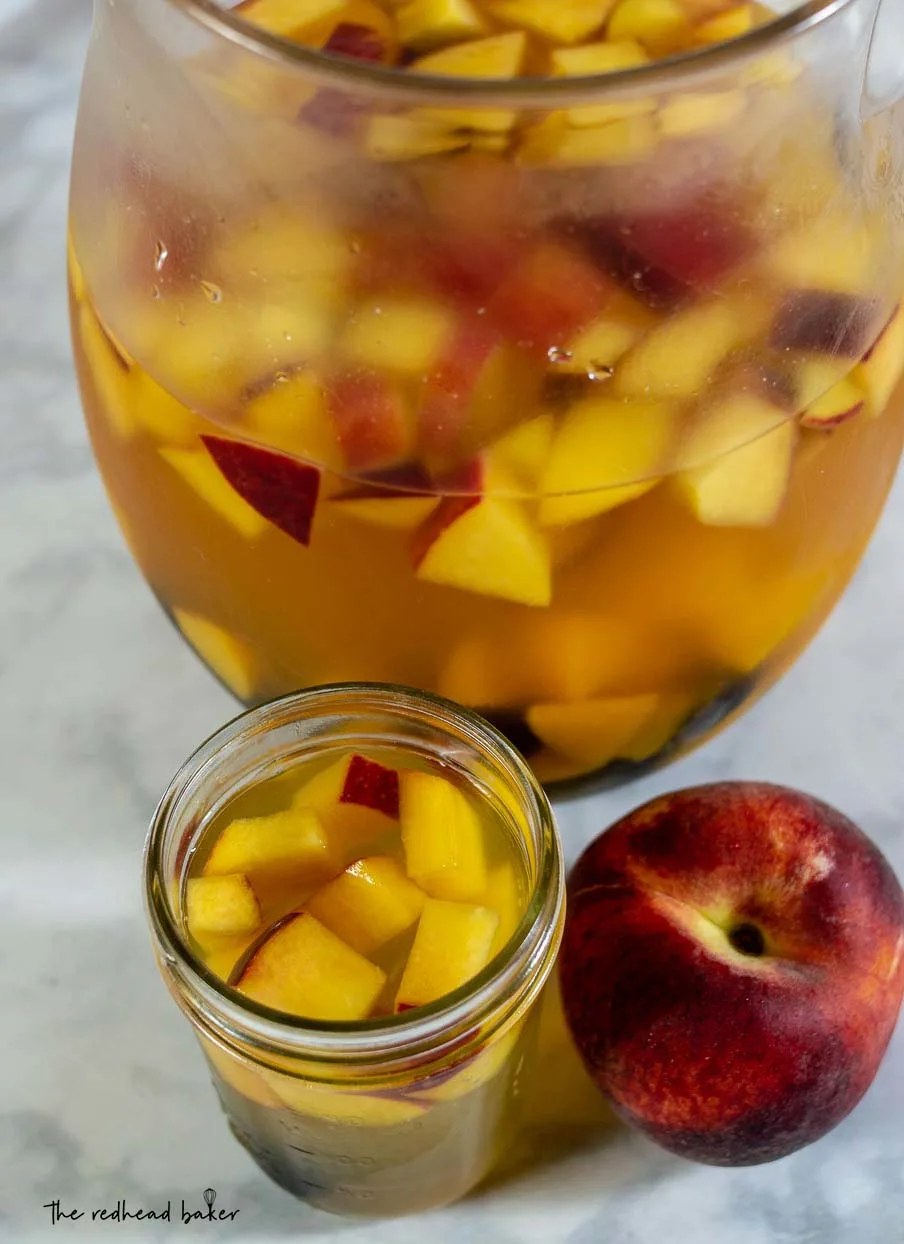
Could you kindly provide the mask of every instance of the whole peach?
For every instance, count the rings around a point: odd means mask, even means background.
[[[882,852],[848,819],[825,803],[790,789],[762,783],[728,782],[679,791],[647,803],[600,835],[580,857],[569,878],[568,913],[559,967],[566,1018],[585,1065],[620,1115],[667,1149],[698,1161],[721,1165],[753,1164],[779,1158],[821,1137],[847,1115],[869,1087],[889,1042],[904,993],[904,893]]]

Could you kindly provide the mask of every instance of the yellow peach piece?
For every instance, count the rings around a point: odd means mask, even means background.
[[[418,52],[427,52],[464,40],[477,38],[486,33],[486,24],[470,0],[407,0],[395,8],[395,18],[399,41]]]
[[[635,737],[658,706],[659,695],[652,693],[626,697],[600,699],[567,704],[536,704],[527,711],[527,721],[533,731],[546,745],[566,758],[589,768],[599,767],[618,757],[623,756]]]
[[[607,23],[607,37],[614,41],[635,39],[655,56],[664,56],[679,49],[688,40],[689,22],[684,8],[678,0],[620,0],[612,12]]]
[[[341,12],[346,0],[251,0],[251,2],[240,6],[238,10],[240,16],[270,33],[291,39],[303,40],[305,30]]]
[[[404,114],[372,115],[367,122],[364,138],[364,146],[371,159],[391,161],[408,160],[465,148],[471,143],[468,135],[457,130],[454,118],[446,119],[444,115],[425,116],[420,113]]]
[[[551,55],[551,65],[554,76],[585,76],[609,73],[637,67],[648,63],[650,58],[639,42],[632,37],[617,40],[612,39],[583,45],[579,47],[555,49]]]
[[[309,913],[302,912],[279,924],[248,960],[235,986],[252,1000],[275,1009],[312,1019],[347,1021],[365,1019],[370,1015],[386,981],[386,974],[338,938]]]
[[[775,519],[785,495],[797,434],[795,422],[788,419],[781,421],[781,412],[752,395],[740,394],[712,409],[683,446],[682,459],[701,461],[702,465],[679,472],[674,478],[675,488],[701,522],[716,526],[766,526]],[[721,454],[711,453],[720,444],[723,448]]]
[[[299,1114],[317,1121],[360,1127],[388,1127],[411,1124],[424,1115],[426,1103],[406,1095],[370,1094],[355,1088],[329,1087],[269,1070],[263,1073],[270,1092],[280,1102]],[[316,1134],[312,1139],[316,1144]]]
[[[89,305],[81,304],[78,315],[79,339],[90,374],[91,382],[102,409],[102,413],[116,434],[126,439],[138,433],[138,424],[133,411],[129,367]]]
[[[723,42],[747,34],[757,24],[753,4],[743,3],[731,7],[700,22],[694,27],[693,42],[705,45]]]
[[[408,876],[433,898],[467,901],[479,899],[486,890],[487,874],[483,829],[478,814],[467,798],[452,780],[413,770],[400,773],[400,825]]]
[[[398,861],[390,856],[375,856],[357,861],[308,900],[307,909],[325,926],[360,954],[371,956],[389,941],[410,929],[418,920],[426,898],[423,890],[408,878]]]
[[[656,320],[639,305],[630,305],[626,298],[610,306],[606,313],[582,330],[567,346],[567,359],[556,365],[556,370],[576,374],[606,376],[631,347],[635,345]]]
[[[691,398],[703,391],[712,380],[719,365],[728,353],[745,338],[753,335],[765,317],[753,300],[722,299],[694,306],[667,318],[649,332],[635,348],[619,361],[615,374],[615,390],[621,396],[649,398]]]
[[[547,543],[518,502],[485,495],[462,510],[457,506],[458,498],[448,498],[430,515],[425,526],[433,526],[428,547],[417,563],[416,574],[419,579],[475,593],[497,597],[525,605],[543,607],[550,603],[552,591],[550,557]],[[445,522],[447,511],[451,511],[449,521]]]
[[[426,900],[396,998],[396,1010],[404,1010],[433,1002],[462,987],[485,967],[490,960],[499,918],[495,912],[486,907],[431,898]]]
[[[578,521],[602,513],[642,495],[657,483],[664,468],[674,435],[674,415],[668,404],[651,401],[621,402],[615,399],[592,397],[575,404],[565,417],[554,442],[541,483],[540,521],[545,525],[554,526]]]
[[[409,375],[422,375],[437,363],[454,330],[454,319],[444,307],[426,299],[407,299],[386,297],[356,308],[339,345],[346,357],[354,363],[365,368],[386,369]]]
[[[354,775],[352,766],[361,759],[353,753],[347,753],[315,774],[293,795],[292,808],[313,811],[323,825],[335,853],[345,862],[363,855],[395,826],[395,809],[383,811],[371,803],[364,803],[350,797],[347,783]]]
[[[535,148],[529,158],[536,160],[539,151],[543,162],[574,166],[590,165],[615,166],[635,163],[650,156],[658,144],[658,133],[652,116],[644,112],[616,118],[599,125],[588,125],[584,116],[581,128],[566,123],[554,133],[551,126],[547,134],[547,149]],[[529,152],[530,131],[520,153]]]
[[[747,97],[743,91],[730,89],[722,91],[688,93],[676,96],[663,102],[657,113],[657,122],[660,133],[667,137],[681,137],[725,128],[736,122],[746,107]]]
[[[435,496],[400,495],[374,496],[337,495],[332,499],[336,507],[336,513],[388,530],[413,531],[425,521],[437,504],[439,498]]]
[[[491,481],[509,477],[516,488],[531,490],[536,488],[551,446],[554,434],[554,417],[550,414],[541,414],[516,426],[488,447],[486,451],[488,475]]]
[[[136,423],[149,435],[171,446],[186,446],[195,442],[197,434],[197,422],[194,413],[153,379],[147,372],[139,370],[134,373],[131,393],[132,409]]]
[[[865,393],[868,413],[874,418],[882,414],[904,371],[904,309],[899,308],[865,359],[856,366],[851,377]]]
[[[768,273],[790,289],[811,289],[860,294],[869,292],[871,281],[878,273],[883,249],[876,234],[866,225],[841,212],[822,214],[801,229],[787,232],[777,242],[765,258]]]
[[[189,932],[199,941],[211,935],[234,936],[252,933],[260,923],[261,913],[257,897],[246,875],[240,873],[188,878],[186,891],[186,913]]]
[[[797,400],[803,409],[800,420],[801,425],[805,427],[825,428],[834,426],[859,412],[865,404],[866,395],[864,390],[855,378],[854,374],[839,375],[844,361],[830,358],[813,358],[805,361],[797,373]]]
[[[255,660],[253,652],[247,644],[229,631],[201,615],[175,607],[172,612],[174,621],[185,638],[210,668],[240,700],[247,701],[252,697],[256,683]]]
[[[524,31],[513,31],[461,43],[424,56],[412,63],[411,70],[416,73],[464,78],[511,79],[520,75],[527,48],[527,38]],[[419,108],[412,116],[443,126],[448,130],[472,130],[504,133],[515,124],[516,115],[512,110],[487,108],[431,108]]]
[[[554,0],[495,0],[490,6],[491,17],[502,23],[537,34],[553,43],[562,44],[573,44],[583,41],[600,29],[614,4],[615,0],[570,0],[566,3],[558,3]]]
[[[254,818],[238,818],[230,822],[218,835],[203,869],[204,877],[241,872],[248,877],[256,892],[276,886],[283,889],[291,886],[300,893],[306,888],[322,883],[338,870],[336,852],[315,812],[304,809],[294,809]]]
[[[160,456],[173,470],[179,474],[191,490],[244,538],[249,540],[258,538],[266,529],[268,521],[240,496],[226,480],[209,455],[203,450],[195,450],[160,448]]]
[[[324,294],[334,294],[342,285],[354,259],[347,236],[313,212],[291,211],[283,205],[266,205],[251,220],[221,242],[214,253],[213,260],[217,275],[228,285],[245,286],[254,283],[264,283],[268,289],[304,282],[306,290]]]
[[[256,392],[247,400],[244,412],[244,429],[250,439],[258,440],[269,447],[281,449],[321,466],[338,467],[342,462],[342,452],[336,436],[335,425],[329,414],[322,386],[310,370],[300,369],[273,380],[267,388]]]

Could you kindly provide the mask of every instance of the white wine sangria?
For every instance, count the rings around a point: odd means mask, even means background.
[[[130,73],[89,64],[73,173],[70,268],[75,351],[92,442],[116,513],[141,571],[185,638],[239,699],[250,705],[296,688],[355,678],[419,686],[477,710],[511,737],[544,783],[625,778],[704,739],[783,672],[824,620],[862,556],[897,466],[904,432],[901,228],[889,206],[896,154],[882,117],[864,126],[840,83],[846,48],[828,17],[800,37],[762,6],[708,0],[392,0],[251,0],[214,18],[189,0],[156,0],[144,14],[107,12],[95,40],[113,39]]]

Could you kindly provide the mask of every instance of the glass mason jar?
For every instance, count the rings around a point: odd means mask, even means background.
[[[181,633],[240,699],[251,704],[302,686],[360,678],[417,685],[475,708],[509,734],[546,784],[601,773],[616,781],[698,743],[783,673],[826,617],[861,557],[895,472],[904,433],[901,109],[862,94],[876,7],[873,0],[815,0],[734,41],[602,76],[464,80],[347,60],[267,34],[215,0],[98,0],[76,134],[71,200],[70,266],[75,350],[90,434],[111,499],[138,564]]]
[[[483,1177],[513,1137],[540,993],[554,962],[563,929],[564,887],[561,849],[549,804],[527,765],[492,728],[464,710],[436,698],[402,688],[349,684],[305,691],[251,710],[225,726],[200,747],[173,779],[152,821],[145,857],[145,898],[157,960],[166,984],[200,1040],[232,1132],[279,1185],[318,1208],[342,1214],[393,1215],[426,1209],[458,1199]],[[193,951],[185,929],[185,883],[193,853],[223,805],[264,780],[333,752],[382,744],[453,771],[479,799],[488,800],[521,846],[529,886],[526,911],[509,942],[477,977],[451,995],[411,1012],[358,1022],[327,1023],[292,1017],[256,1003],[219,980]]]

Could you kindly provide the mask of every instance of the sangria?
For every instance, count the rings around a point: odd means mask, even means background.
[[[149,838],[147,894],[161,971],[196,1030],[231,1128],[266,1172],[290,1192],[322,1208],[344,1213],[393,1214],[445,1203],[465,1193],[514,1139],[523,1080],[533,1043],[535,1002],[552,965],[561,935],[563,883],[558,843],[549,808],[528,769],[489,728],[448,705],[395,688],[346,685],[291,696],[231,723],[192,758],[164,799]]]
[[[416,685],[475,708],[509,734],[545,783],[601,774],[617,779],[701,739],[783,672],[827,615],[860,559],[894,475],[904,434],[901,230],[891,205],[897,158],[886,119],[860,123],[858,82],[845,86],[846,37],[866,38],[856,6],[797,31],[756,4],[700,0],[486,0],[250,0],[233,13],[189,0],[155,0],[142,11],[127,3],[99,18],[82,105],[73,180],[70,268],[75,350],[92,441],[112,501],[137,562],[185,638],[240,699],[250,704],[301,686],[358,678]],[[117,74],[99,60],[115,43]]]

